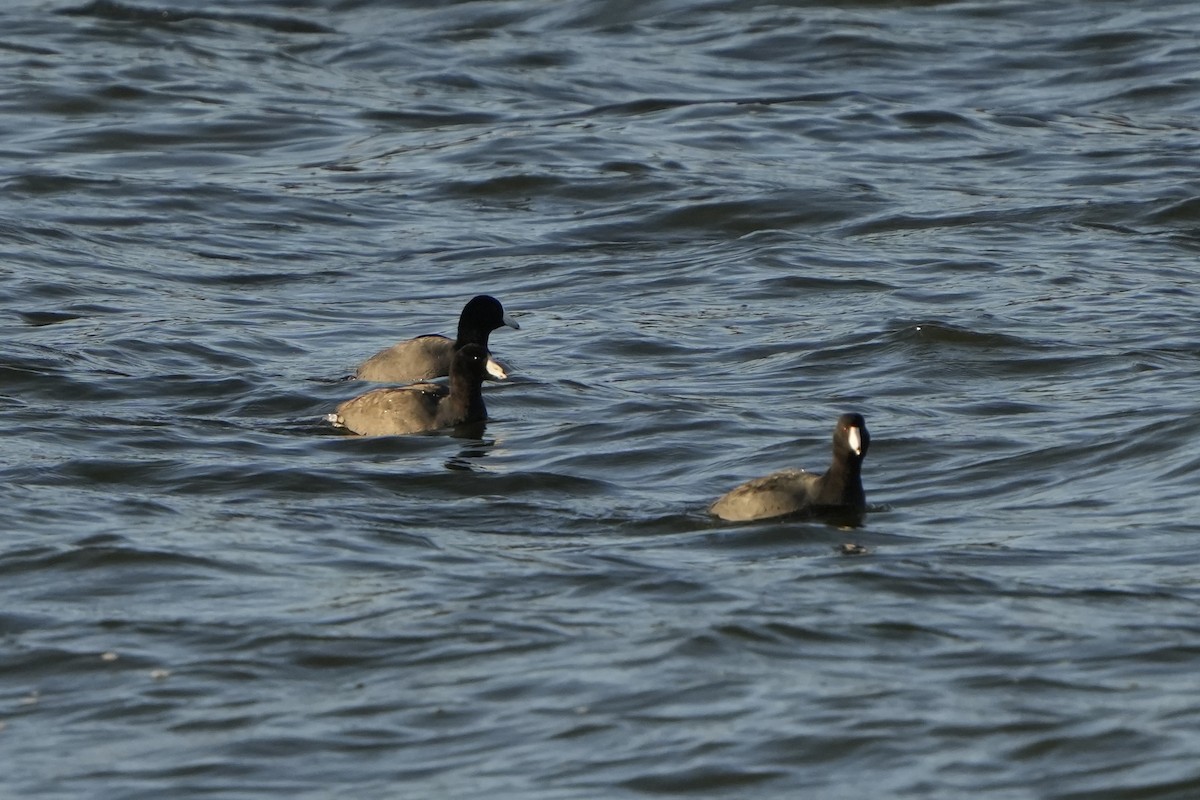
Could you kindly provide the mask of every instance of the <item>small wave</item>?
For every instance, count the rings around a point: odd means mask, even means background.
[[[335,32],[330,27],[299,18],[230,12],[226,13],[174,10],[163,7],[151,8],[108,0],[94,0],[81,6],[62,10],[57,13],[70,16],[86,16],[119,22],[133,22],[160,25],[170,25],[185,21],[196,19],[247,25],[281,33],[314,34]]]

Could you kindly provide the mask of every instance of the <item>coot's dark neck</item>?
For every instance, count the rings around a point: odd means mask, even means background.
[[[455,350],[460,349],[468,344],[478,344],[487,349],[491,329],[477,324],[464,321],[460,321],[454,346]]]
[[[844,453],[835,453],[833,462],[830,467],[820,479],[820,486],[815,503],[824,506],[838,506],[856,508],[865,508],[865,495],[861,480],[861,460]]]
[[[473,375],[452,372],[449,382],[449,395],[439,403],[439,413],[447,424],[482,421],[486,418],[486,409],[483,398],[481,378]]]

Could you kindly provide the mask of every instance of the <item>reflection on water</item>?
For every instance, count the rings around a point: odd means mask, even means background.
[[[456,426],[452,433],[453,438],[472,440],[471,444],[462,446],[456,455],[447,459],[445,463],[446,469],[455,470],[474,471],[482,468],[477,462],[488,456],[496,445],[496,440],[486,440],[482,438],[486,427],[486,421]]]

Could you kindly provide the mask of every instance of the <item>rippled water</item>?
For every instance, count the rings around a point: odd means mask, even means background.
[[[5,417],[0,558],[0,795],[7,797],[626,797],[1191,798],[1200,796],[1197,539],[1200,196],[1200,8],[1191,2],[466,2],[70,3],[18,0],[0,10],[4,69],[0,211],[0,405]],[[364,387],[339,380],[366,356],[407,335],[452,330],[462,302],[480,291],[498,295],[522,325],[491,340],[515,377],[485,389],[491,415],[481,440],[433,436],[368,439],[337,435],[320,417]],[[709,520],[705,505],[737,482],[788,465],[823,468],[838,412],[864,412],[874,437],[864,476],[872,513],[858,530],[794,520],[734,525]]]

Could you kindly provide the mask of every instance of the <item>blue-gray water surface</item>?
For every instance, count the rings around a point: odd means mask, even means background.
[[[635,798],[640,797],[1189,800],[1200,796],[1199,502],[1200,5],[1188,0],[965,1],[505,0],[11,1],[0,10],[0,288],[2,451],[0,490],[0,798]],[[464,301],[487,291],[521,323],[490,340],[513,377],[484,387],[490,418],[481,434],[364,438],[335,432],[322,417],[365,386],[341,379],[370,354],[409,335],[452,331]],[[871,510],[856,529],[799,518],[732,525],[709,518],[706,505],[738,482],[786,466],[825,468],[835,417],[859,410],[874,436],[863,474]]]

